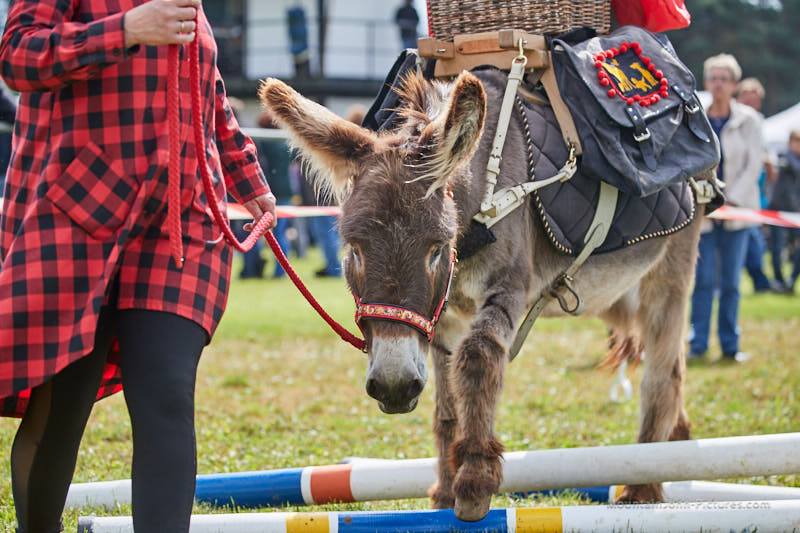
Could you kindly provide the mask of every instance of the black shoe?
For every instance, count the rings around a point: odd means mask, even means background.
[[[320,278],[337,278],[341,276],[338,274],[332,273],[327,270],[327,269],[322,269],[315,272],[315,277]]]

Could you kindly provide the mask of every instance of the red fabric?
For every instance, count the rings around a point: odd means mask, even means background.
[[[685,28],[690,25],[691,17],[684,0],[611,0],[616,18],[620,25],[632,25],[642,27],[654,32],[661,32]]]
[[[23,415],[29,390],[92,350],[99,309],[107,300],[112,279],[119,282],[118,307],[150,309],[175,313],[198,323],[212,336],[225,308],[233,253],[208,215],[208,203],[202,190],[191,133],[191,115],[186,54],[182,54],[180,93],[182,163],[181,216],[185,263],[180,271],[172,264],[168,236],[164,227],[168,153],[166,111],[167,47],[124,48],[123,12],[145,0],[17,0],[12,3],[0,48],[0,64],[5,81],[21,95],[0,223],[0,415]],[[199,30],[206,149],[218,197],[225,199],[224,186],[242,203],[269,191],[258,163],[254,143],[242,134],[231,110],[216,65],[216,45],[204,15]],[[117,345],[111,353],[98,398],[120,390]]]

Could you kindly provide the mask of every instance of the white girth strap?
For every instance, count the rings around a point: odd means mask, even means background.
[[[615,187],[601,181],[600,192],[596,211],[594,217],[585,237],[583,249],[570,266],[549,285],[540,295],[518,329],[516,337],[509,351],[509,360],[513,360],[519,352],[533,325],[544,309],[552,300],[557,299],[565,311],[574,314],[580,313],[581,302],[571,285],[573,277],[594,251],[604,243],[610,230],[616,208],[619,192]],[[564,291],[570,292],[576,301],[574,308],[567,309],[563,295]]]
[[[518,88],[524,76],[527,58],[523,53],[513,60],[502,104],[492,148],[487,165],[487,173],[486,177],[487,183],[485,194],[481,204],[481,214],[492,218],[497,212],[493,202],[494,191],[500,171],[500,166],[507,133],[515,103]]]
[[[570,143],[570,152],[568,160],[558,173],[544,180],[534,181],[532,175],[530,181],[495,192],[499,174],[503,151],[519,88],[524,76],[527,63],[522,40],[519,41],[520,53],[512,63],[498,119],[498,123],[486,169],[486,188],[479,212],[473,219],[489,228],[511,213],[525,203],[527,196],[539,189],[555,183],[570,180],[577,170],[576,148]]]
[[[518,185],[501,190],[491,195],[491,210],[487,212],[483,211],[475,215],[473,219],[489,228],[526,202],[527,196],[540,189],[552,184],[569,180],[575,173],[577,169],[577,159],[572,151],[568,160],[558,173],[547,179],[536,181],[531,180]]]

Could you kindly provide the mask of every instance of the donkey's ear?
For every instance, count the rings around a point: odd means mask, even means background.
[[[483,130],[487,105],[487,98],[480,80],[465,70],[455,81],[447,107],[447,111],[430,123],[421,134],[420,145],[431,145],[431,152],[427,154],[428,159],[424,164],[425,176],[434,179],[434,183],[430,186],[429,193],[443,186],[457,174],[458,170],[470,161],[479,143]]]
[[[310,165],[315,174],[316,185],[323,190],[331,191],[341,200],[351,188],[358,171],[359,160],[375,152],[378,142],[377,135],[334,114],[324,107],[303,97],[283,82],[270,77],[261,84],[259,95],[262,103],[281,127],[288,131],[293,145],[299,149],[303,157]]]

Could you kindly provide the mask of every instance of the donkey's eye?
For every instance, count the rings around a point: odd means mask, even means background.
[[[437,265],[442,256],[444,248],[442,247],[435,247],[430,253],[428,266],[432,271]]]
[[[350,255],[352,262],[353,267],[358,270],[361,270],[363,263],[360,250],[355,246],[351,247]]]

